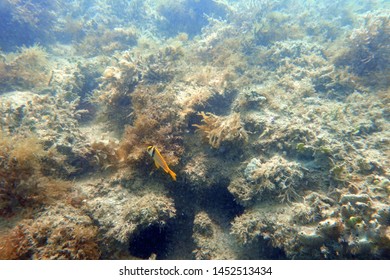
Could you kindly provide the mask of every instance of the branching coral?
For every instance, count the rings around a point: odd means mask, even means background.
[[[205,124],[197,125],[193,125],[204,135],[208,142],[212,147],[216,149],[220,147],[222,143],[227,142],[233,142],[237,144],[242,144],[248,141],[248,135],[243,126],[242,125],[240,115],[239,113],[234,113],[231,115],[226,117],[222,117],[214,115],[215,114],[201,112],[199,115],[203,118],[202,122]]]

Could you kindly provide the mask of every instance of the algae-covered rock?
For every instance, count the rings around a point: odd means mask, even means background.
[[[0,259],[45,259],[82,260],[99,259],[101,254],[99,247],[98,229],[93,223],[92,219],[80,210],[64,204],[60,204],[48,208],[34,219],[26,219],[12,229],[5,233],[3,232],[1,237],[0,246],[2,249],[0,253]]]
[[[349,203],[355,204],[359,202],[362,203],[366,203],[370,201],[370,197],[366,194],[361,194],[357,195],[353,194],[346,194],[342,196],[340,200],[340,203],[344,204]]]
[[[257,158],[253,158],[247,165],[244,171],[244,175],[245,181],[238,178],[234,179],[230,184],[228,188],[229,190],[241,203],[246,204],[251,201],[268,199],[277,200],[284,202],[290,202],[300,197],[298,190],[303,174],[302,170],[299,164],[295,162],[287,160],[279,156],[275,156],[270,159],[263,162]]]
[[[225,244],[232,243],[229,235],[225,233],[221,227],[216,222],[212,220],[206,212],[200,212],[195,215],[192,237],[195,243],[196,248],[193,252],[195,259],[199,260],[212,259],[229,259],[237,257],[236,253],[233,248],[226,248]]]
[[[174,0],[164,1],[70,1],[0,0],[0,39],[0,71],[0,229],[0,257],[12,259],[32,258],[51,259],[117,259],[122,258],[183,259],[387,259],[390,254],[389,163],[388,155],[389,139],[389,22],[387,1],[254,1]],[[163,172],[167,165],[178,175],[174,182]],[[162,156],[148,155],[147,146],[155,146]]]
[[[319,234],[318,234],[316,230],[312,228],[308,228],[306,229],[302,229],[298,234],[298,240],[304,245],[310,248],[311,247],[319,247],[325,240],[325,238]]]
[[[122,243],[126,243],[135,232],[153,225],[157,225],[164,227],[168,220],[174,218],[176,211],[172,199],[162,194],[156,194],[152,192],[144,194],[134,195],[129,194],[125,187],[116,185],[113,189],[109,191],[110,185],[107,181],[100,183],[95,183],[96,185],[84,190],[91,197],[86,202],[85,208],[91,216],[101,224],[100,232],[108,239],[112,238]]]
[[[166,223],[166,221],[174,217],[176,212],[173,201],[167,197],[161,195],[157,195],[150,193],[136,200],[131,203],[126,204],[124,208],[125,215],[124,219],[127,223],[131,223],[135,224],[140,227],[144,227],[149,226],[156,223],[162,226]]]
[[[342,230],[343,230],[341,221],[340,221],[337,219],[333,218],[329,218],[325,220],[320,222],[318,225],[318,227],[317,231],[324,235],[333,239],[337,239],[340,235]]]

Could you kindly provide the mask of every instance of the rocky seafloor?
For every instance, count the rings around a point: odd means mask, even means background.
[[[10,24],[1,23],[0,85],[0,259],[390,259],[389,101],[390,97],[390,8],[387,1],[334,1],[240,1],[182,0],[178,1],[83,1],[73,2],[51,1],[3,1],[1,14]],[[169,166],[177,175],[176,181],[154,164],[146,149],[150,145],[157,147]],[[18,28],[32,35],[27,39],[11,29]]]

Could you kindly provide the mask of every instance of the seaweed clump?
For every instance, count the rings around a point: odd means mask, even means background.
[[[247,205],[261,199],[274,200],[277,198],[282,202],[290,202],[299,198],[298,190],[300,185],[302,182],[303,174],[302,169],[299,164],[293,161],[289,161],[279,156],[275,156],[264,162],[254,157],[248,164],[244,172],[244,178],[238,177],[231,182],[228,188],[229,190],[242,205]]]
[[[40,158],[44,155],[43,147],[39,144],[38,139],[33,137],[17,140],[0,134],[0,180],[1,185],[0,192],[0,214],[3,216],[12,212],[13,209],[18,205],[23,205],[31,198],[36,197],[37,193],[35,188],[30,186],[29,182],[33,180],[33,176],[40,172]],[[13,144],[15,141],[16,145]]]
[[[27,89],[38,86],[43,86],[49,82],[49,75],[47,65],[48,63],[46,51],[41,47],[36,45],[28,48],[23,47],[16,53],[4,55],[5,54],[0,53],[0,83],[1,91],[4,91],[16,88],[19,89]]]
[[[92,225],[91,219],[83,214],[78,210],[70,206],[60,205],[49,209],[34,220],[30,219],[23,220],[15,227],[7,231],[3,231],[0,235],[0,259],[45,259],[88,260],[100,258],[100,251],[97,237],[98,231],[96,227]]]
[[[336,64],[340,65],[349,66],[352,72],[359,76],[363,81],[369,85],[374,82],[376,84],[384,84],[384,86],[388,86],[388,79],[390,68],[390,21],[388,13],[370,13],[365,16],[363,25],[359,28],[353,30],[349,38],[349,47],[336,58]]]
[[[138,37],[136,29],[132,27],[126,28],[121,27],[111,28],[100,27],[92,30],[87,33],[87,34],[76,47],[78,51],[82,54],[90,56],[96,56],[102,53],[109,55],[112,55],[116,51],[127,50],[131,46],[136,46]],[[81,36],[77,34],[82,34],[83,23],[79,28],[77,28],[77,21],[70,19],[69,21],[71,26],[76,25],[76,28],[73,36]],[[111,42],[108,45],[107,42]],[[64,30],[67,31],[68,28]]]
[[[113,194],[95,197],[88,201],[88,206],[90,213],[94,219],[99,221],[100,227],[100,232],[103,232],[104,241],[109,244],[115,240],[122,244],[126,243],[132,239],[136,233],[153,225],[163,228],[169,220],[176,216],[176,211],[173,200],[165,195],[150,193],[140,196],[113,192]],[[113,199],[119,200],[116,206],[112,204]],[[105,250],[110,251],[114,249],[109,246]],[[116,197],[120,194],[120,198]]]
[[[15,213],[18,209],[30,207],[50,202],[62,195],[64,191],[70,187],[70,183],[60,180],[47,177],[43,175],[44,167],[42,162],[44,158],[49,153],[44,150],[38,139],[33,136],[27,137],[17,136],[11,137],[0,133],[0,216],[9,216]]]
[[[168,150],[173,152],[163,155],[168,164],[176,165],[183,150],[180,132],[182,124],[177,117],[177,107],[175,103],[175,95],[170,83],[174,78],[177,71],[177,65],[182,54],[180,48],[170,47],[165,47],[153,54],[142,56],[136,58],[126,51],[119,61],[118,65],[107,67],[103,74],[103,82],[100,90],[96,91],[95,100],[102,105],[106,114],[110,116],[109,122],[122,131],[124,126],[123,136],[117,148],[118,161],[128,164],[137,163],[146,156],[145,150],[148,145],[156,145],[161,151]]]
[[[175,119],[175,115],[170,104],[173,104],[173,96],[169,93],[161,93],[158,99],[156,99],[154,86],[139,90],[133,94],[133,107],[136,114],[135,119],[132,125],[127,125],[121,142],[120,141],[118,153],[121,161],[129,163],[135,163],[142,159],[146,156],[145,150],[148,145],[155,145],[164,153],[164,157],[168,164],[173,165],[178,164],[180,155],[183,153],[184,149],[182,145],[182,139],[178,132],[179,124]],[[172,152],[165,154],[164,150],[168,150]]]
[[[231,142],[242,144],[248,141],[248,135],[241,123],[240,114],[238,113],[234,113],[226,117],[222,117],[214,115],[215,114],[201,112],[199,115],[203,118],[202,122],[205,123],[200,125],[194,124],[194,126],[198,128],[198,130],[202,132],[210,145],[217,150],[223,142]]]
[[[283,41],[289,39],[299,39],[304,37],[304,30],[300,27],[298,23],[291,24],[291,20],[290,15],[279,12],[272,12],[262,17],[260,21],[254,24],[253,33],[253,38],[254,42],[258,45],[267,46],[277,41]]]
[[[145,157],[145,150],[148,145],[154,144],[158,147],[170,147],[173,151],[175,146],[174,142],[170,141],[168,137],[172,133],[173,127],[169,124],[161,125],[156,119],[140,116],[135,120],[134,124],[126,127],[124,135],[119,147],[119,156],[121,160],[130,163],[138,162]],[[179,159],[179,158],[173,154],[164,154],[164,157],[169,164],[177,164]],[[181,153],[182,148],[177,146],[176,152]],[[172,142],[170,146],[168,142]]]
[[[0,23],[0,38],[7,38],[7,40],[2,40],[2,47],[8,49],[20,44],[31,45],[38,42],[53,40],[53,28],[58,19],[58,12],[63,0],[38,0],[5,0],[1,2],[1,7],[0,16],[2,20]],[[19,30],[19,32],[15,32],[15,30]]]
[[[101,90],[97,92],[96,101],[100,101],[104,104],[118,106],[121,102],[128,94],[132,92],[139,81],[139,73],[136,64],[132,60],[130,54],[126,52],[119,61],[117,65],[107,67],[103,73],[102,77]]]

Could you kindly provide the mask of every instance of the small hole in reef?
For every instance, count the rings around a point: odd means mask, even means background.
[[[166,229],[158,225],[152,225],[147,228],[140,231],[130,240],[129,249],[130,254],[135,257],[143,259],[148,259],[152,254],[156,254],[158,259],[164,258],[166,254],[167,250],[167,242],[168,238]]]

